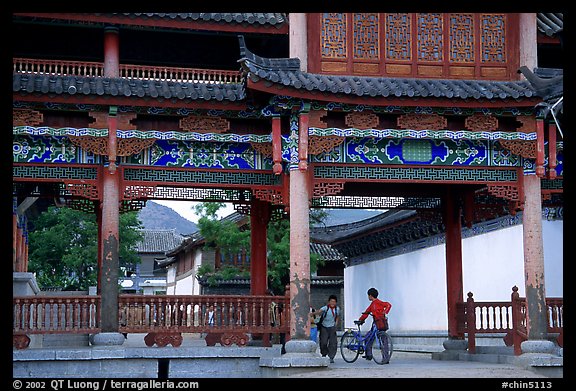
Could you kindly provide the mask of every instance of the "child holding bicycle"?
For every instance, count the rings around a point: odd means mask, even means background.
[[[358,321],[361,325],[365,320],[371,313],[375,320],[385,319],[386,315],[390,312],[391,304],[388,302],[378,299],[378,290],[374,288],[371,288],[367,291],[368,299],[371,302],[368,308],[363,312]],[[366,348],[365,355],[362,357],[371,360],[372,358],[372,347],[370,343]]]

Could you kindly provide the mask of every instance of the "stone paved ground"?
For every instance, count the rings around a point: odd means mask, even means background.
[[[329,369],[297,374],[292,374],[286,377],[303,378],[311,377],[334,378],[462,378],[501,378],[505,379],[524,378],[540,378],[545,377],[514,365],[459,361],[448,361],[432,360],[430,354],[426,353],[395,352],[389,364],[382,365],[360,358],[354,363],[346,363],[341,356],[335,356],[335,363],[329,365]]]

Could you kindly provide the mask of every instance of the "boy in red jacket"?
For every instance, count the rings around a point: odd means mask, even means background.
[[[367,309],[363,312],[359,319],[359,322],[364,323],[364,320],[371,314],[376,318],[380,317],[385,314],[387,315],[390,311],[392,305],[388,302],[383,301],[377,298],[378,296],[378,292],[376,288],[371,288],[367,291],[368,299],[371,303]],[[372,358],[372,347],[370,343],[366,348],[365,356],[362,357],[371,360]]]

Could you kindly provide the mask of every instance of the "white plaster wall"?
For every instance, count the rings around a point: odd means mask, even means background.
[[[379,290],[381,299],[388,301],[393,305],[390,314],[390,326],[393,331],[440,330],[447,330],[445,245],[438,245],[413,252],[344,268],[345,310],[345,327],[353,327],[353,320],[357,319],[369,304],[366,292],[371,286]],[[523,241],[522,224],[464,239],[462,243],[464,299],[469,291],[473,292],[475,299],[479,301],[509,301],[512,286],[517,285],[522,296],[524,295]],[[551,297],[563,297],[563,260],[562,255],[563,221],[543,221],[546,296]]]

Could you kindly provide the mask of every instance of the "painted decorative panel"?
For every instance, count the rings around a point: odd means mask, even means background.
[[[346,37],[347,26],[346,13],[323,13],[321,21],[321,53],[323,58],[342,59],[346,59],[347,55],[347,35]]]
[[[475,59],[474,56],[475,49],[474,34],[474,14],[462,14],[458,13],[450,15],[449,36],[449,57],[450,61],[460,63],[473,63]]]
[[[481,166],[521,166],[523,158],[512,154],[507,150],[496,147],[494,141],[484,140],[443,140],[421,139],[377,139],[369,137],[365,138],[348,138],[341,144],[329,151],[310,157],[311,162],[320,163],[340,163],[397,164]]]
[[[157,140],[151,147],[135,155],[126,158],[126,163],[155,166],[176,167],[212,168],[233,169],[272,169],[272,159],[263,156],[247,143],[228,143],[212,142],[208,143],[184,140]]]
[[[360,59],[377,60],[380,58],[379,47],[379,15],[376,13],[353,13],[353,55],[354,59]]]
[[[411,16],[407,13],[386,13],[386,36],[386,60],[399,60],[403,61],[412,59],[411,52]]]
[[[96,156],[89,152],[76,147],[67,137],[57,136],[33,136],[15,135],[13,138],[13,162],[18,163],[28,162],[29,163],[82,163],[93,164],[101,161],[99,156]]]
[[[481,51],[481,62],[496,62],[501,63],[506,62],[506,46],[505,42],[506,34],[506,14],[482,14],[480,18],[480,25],[481,35],[480,39]]]
[[[418,60],[423,61],[433,61],[437,62],[443,60],[443,18],[441,13],[419,13],[417,19],[417,46]]]

